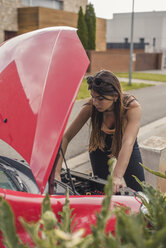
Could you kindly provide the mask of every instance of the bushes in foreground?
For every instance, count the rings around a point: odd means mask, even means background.
[[[61,223],[59,223],[54,213],[53,213],[48,195],[47,194],[42,204],[42,211],[40,220],[36,223],[28,223],[22,218],[20,218],[21,223],[32,238],[35,248],[54,248],[58,247],[63,248],[97,248],[101,247],[108,248],[106,247],[117,248],[160,248],[165,247],[166,241],[166,203],[165,196],[160,191],[156,190],[151,186],[144,183],[138,182],[142,185],[144,193],[147,197],[140,196],[144,205],[143,210],[139,214],[135,215],[131,213],[126,214],[126,210],[124,207],[116,208],[110,213],[110,203],[112,195],[112,178],[111,174],[108,178],[107,184],[105,188],[105,192],[106,196],[102,203],[102,208],[100,213],[96,213],[97,222],[95,226],[92,226],[92,233],[83,238],[84,231],[83,228],[73,233],[72,226],[72,222],[74,217],[70,208],[69,196],[67,191],[66,200],[61,213]],[[28,248],[30,245],[23,244],[17,235],[14,223],[14,217],[9,204],[1,196],[0,201],[0,230],[2,231],[6,247],[15,248]],[[115,237],[110,233],[105,232],[106,223],[112,214],[115,214],[117,218],[115,232]],[[165,177],[166,176],[156,173],[160,176]]]

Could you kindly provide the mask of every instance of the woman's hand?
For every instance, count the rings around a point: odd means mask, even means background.
[[[120,188],[122,188],[126,187],[123,177],[114,176],[113,179],[113,192],[114,194],[118,192],[119,192]]]

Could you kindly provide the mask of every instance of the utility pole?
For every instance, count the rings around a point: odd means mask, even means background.
[[[129,64],[129,85],[133,84],[132,83],[132,68],[133,62],[132,64],[133,60],[133,39],[134,23],[134,0],[132,0],[133,2],[132,1],[132,6],[131,21],[131,30],[130,45],[130,56],[129,61],[130,59]]]

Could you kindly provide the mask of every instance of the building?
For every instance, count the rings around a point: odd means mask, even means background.
[[[87,0],[22,0],[22,6],[37,7],[37,6],[42,7],[50,8],[54,9],[67,11],[71,12],[78,13],[80,6],[82,6],[84,12],[87,4]]]
[[[0,43],[7,39],[16,35],[18,30],[17,13],[17,8],[21,7],[21,0],[0,0],[0,37]]]
[[[77,28],[78,12],[81,5],[85,12],[87,0],[7,0],[0,0],[0,43],[15,36],[38,29],[54,26],[68,26]],[[109,20],[101,18],[96,18],[96,51],[87,51],[90,61],[90,65],[88,69],[88,73],[93,73],[103,68],[119,72],[124,72],[128,71],[129,65],[130,30],[131,28],[131,13],[124,13],[122,14],[114,14],[113,19]],[[160,69],[162,63],[162,68],[166,68],[166,11],[159,12],[153,12],[135,13],[134,30],[133,71]]]
[[[156,52],[159,53],[163,53],[162,67],[166,69],[166,11],[154,11],[152,12],[138,12],[134,13],[134,31],[133,40],[135,52],[139,52],[139,50],[144,50],[145,52],[152,53]],[[131,22],[131,13],[121,13],[113,15],[113,19],[107,20],[107,24],[106,39],[108,49],[129,49],[130,44]]]
[[[0,0],[0,21],[1,19],[0,26],[0,43],[7,39],[17,35],[18,29],[19,29],[18,16],[18,8],[25,7],[44,7],[58,10],[76,13],[78,13],[80,6],[82,6],[84,12],[87,4],[87,0]]]
[[[77,28],[78,12],[81,5],[84,11],[86,10],[87,0],[25,0],[0,0],[0,20],[2,20],[0,24],[0,43],[19,34],[22,34],[34,30],[47,27],[54,26],[68,26]],[[96,51],[106,51],[106,20],[101,18],[96,18]]]

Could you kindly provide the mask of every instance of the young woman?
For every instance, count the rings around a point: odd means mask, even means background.
[[[84,105],[82,109],[65,133],[63,137],[62,146],[63,151],[65,152],[68,144],[71,140],[78,132],[87,121],[91,117],[91,128],[92,126],[89,145],[89,150],[90,158],[94,175],[95,175],[106,180],[109,172],[108,167],[108,162],[109,158],[114,157],[117,159],[113,174],[113,189],[114,193],[118,192],[120,188],[125,186],[123,181],[125,180],[127,186],[137,191],[142,190],[140,186],[132,176],[133,175],[137,176],[139,180],[144,181],[144,172],[139,162],[142,162],[137,140],[137,135],[139,130],[141,117],[141,107],[137,100],[133,96],[123,93],[121,87],[120,83],[116,76],[112,72],[105,70],[101,70],[93,76],[87,77],[88,88],[91,93],[91,98],[88,103]],[[60,174],[62,163],[62,157],[60,157],[55,174],[55,178],[60,180]]]

